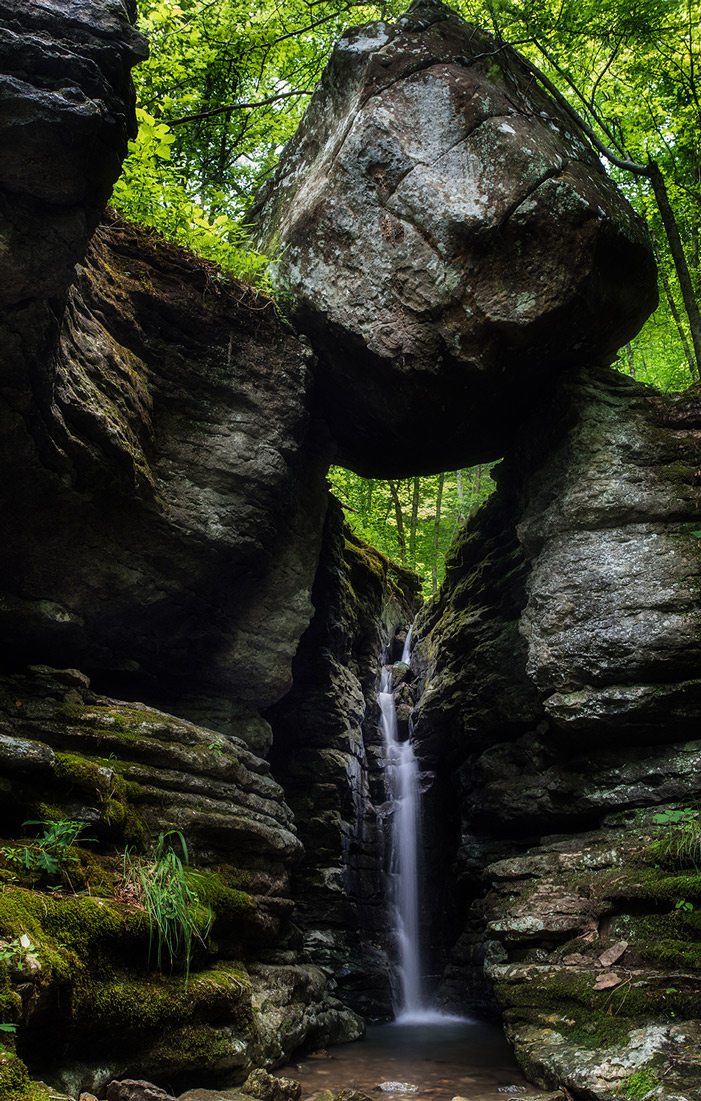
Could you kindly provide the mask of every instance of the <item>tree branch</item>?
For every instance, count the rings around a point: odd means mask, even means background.
[[[210,110],[169,120],[163,120],[170,128],[191,122],[199,121],[234,111],[257,109],[277,102],[295,97],[312,95],[312,90],[296,90],[291,92],[279,93],[256,102],[247,102],[231,103],[219,106]]]

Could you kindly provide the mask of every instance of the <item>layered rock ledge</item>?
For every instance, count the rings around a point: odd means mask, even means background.
[[[698,1090],[698,1069],[688,1050],[699,1030],[699,930],[694,911],[701,901],[701,881],[691,848],[701,787],[699,777],[701,526],[701,484],[697,461],[701,416],[698,390],[663,396],[619,374],[574,375],[555,388],[541,416],[525,423],[497,474],[498,492],[467,526],[452,551],[444,590],[418,623],[416,665],[426,680],[415,731],[426,762],[457,776],[453,796],[462,806],[461,824],[442,863],[454,895],[443,937],[454,942],[443,988],[447,999],[484,999],[487,976],[520,1060],[531,1078],[545,1086],[565,1086],[574,1096],[613,1101],[636,1073],[662,1098],[692,1098]]]

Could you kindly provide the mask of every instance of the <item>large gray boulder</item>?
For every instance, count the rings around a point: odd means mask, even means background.
[[[299,130],[285,152],[277,174],[254,208],[260,244],[277,255],[275,279],[290,296],[295,323],[311,338],[321,360],[318,383],[320,401],[338,447],[338,461],[365,474],[387,476],[448,469],[501,454],[523,402],[552,371],[610,356],[635,333],[656,302],[655,270],[643,226],[610,179],[569,116],[539,88],[521,58],[435,0],[419,0],[397,24],[375,23],[350,30],[339,42]]]

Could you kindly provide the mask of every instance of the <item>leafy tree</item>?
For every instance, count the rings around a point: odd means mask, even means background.
[[[491,473],[495,463],[432,476],[389,480],[365,479],[343,468],[332,468],[329,475],[331,488],[343,505],[347,519],[355,533],[393,558],[416,570],[421,578],[425,596],[433,595],[443,578],[445,554],[459,526],[475,512],[495,488]]]

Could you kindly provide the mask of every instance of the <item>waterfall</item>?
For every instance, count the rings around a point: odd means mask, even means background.
[[[403,647],[402,654],[400,659],[403,664],[410,665],[411,649],[411,642],[413,630],[413,622],[408,630]]]
[[[409,1021],[424,1019],[428,1011],[425,1005],[422,980],[419,891],[419,858],[421,831],[420,808],[419,766],[411,740],[400,741],[393,690],[392,666],[385,665],[382,671],[378,697],[385,754],[385,780],[388,797],[392,806],[390,843],[389,880],[390,918],[397,945],[397,969],[398,989],[395,994],[397,1021]],[[402,661],[407,654],[411,638],[407,635]]]

